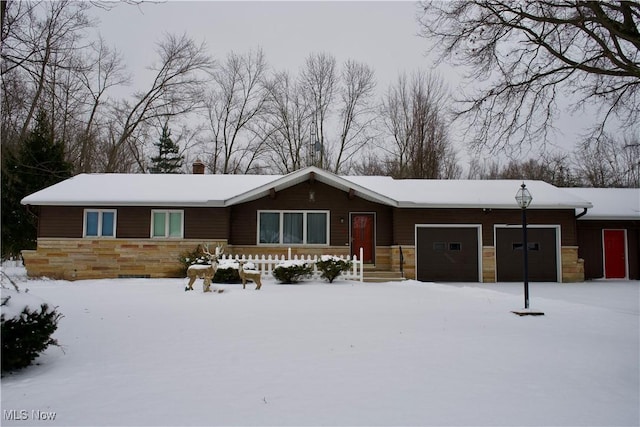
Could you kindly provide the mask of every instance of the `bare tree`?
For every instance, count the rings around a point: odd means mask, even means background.
[[[310,135],[311,117],[309,105],[305,101],[300,85],[295,82],[287,72],[278,72],[266,83],[267,101],[265,105],[265,113],[261,126],[266,150],[265,154],[269,160],[269,164],[279,173],[290,173],[305,166],[307,162],[306,150],[310,143]]]
[[[145,91],[135,92],[133,102],[123,101],[114,109],[108,139],[104,148],[105,155],[104,170],[110,172],[119,170],[122,166],[122,159],[126,152],[135,153],[141,151],[139,144],[149,138],[136,138],[136,132],[142,126],[159,117],[173,117],[193,111],[202,104],[202,89],[208,80],[207,76],[214,63],[206,52],[205,43],[198,45],[185,35],[177,36],[167,34],[157,45],[158,62],[150,68],[155,74],[150,87]],[[140,154],[136,157],[141,161],[146,157]]]
[[[628,138],[617,140],[608,134],[597,141],[585,141],[575,154],[575,167],[579,175],[586,184],[593,187],[627,187],[640,188],[640,137]]]
[[[564,154],[557,154],[541,153],[536,160],[532,158],[524,161],[510,160],[505,166],[501,166],[499,161],[493,160],[482,164],[476,159],[472,160],[468,178],[471,179],[494,179],[541,180],[554,185],[562,187],[573,187],[581,185],[581,181],[572,168],[570,155]]]
[[[3,95],[3,106],[9,107],[5,112],[11,112],[13,116],[3,118],[3,132],[15,133],[17,140],[23,140],[31,126],[36,110],[48,106],[48,110],[52,109],[56,103],[57,80],[62,72],[71,72],[78,63],[73,59],[80,48],[78,41],[84,29],[92,25],[85,13],[89,5],[84,2],[65,1],[32,3],[11,1],[2,5],[5,9],[2,25],[1,72],[3,84],[3,91],[9,91],[7,95]],[[60,122],[57,117],[53,117],[52,123]],[[8,101],[17,101],[17,104],[7,105]],[[19,89],[20,93],[10,92]]]
[[[252,125],[263,112],[266,100],[266,92],[263,85],[267,66],[263,51],[259,49],[242,55],[231,52],[227,55],[227,59],[214,73],[214,88],[207,98],[207,131],[205,137],[204,149],[210,159],[208,169],[214,173],[236,173],[249,171],[261,149],[261,141]]]
[[[310,144],[311,152],[313,159],[311,163],[321,168],[325,167],[328,140],[327,135],[329,125],[328,120],[337,85],[336,60],[332,55],[325,53],[315,53],[308,56],[300,75],[300,83],[311,109],[312,122],[311,127],[312,136],[315,140],[315,144]]]
[[[391,175],[400,178],[457,178],[462,172],[457,165],[456,154],[447,132],[448,124],[446,120],[447,106],[447,92],[441,79],[433,74],[427,75],[423,72],[416,72],[410,80],[406,74],[402,74],[395,85],[391,85],[382,103],[382,118],[387,134],[393,142],[386,150],[391,158]]]
[[[339,173],[346,163],[366,145],[372,141],[373,135],[370,131],[372,122],[376,119],[372,100],[376,84],[373,70],[368,65],[350,60],[343,65],[340,93],[341,102],[339,111],[340,133],[336,150],[336,157],[331,168],[334,173]]]
[[[78,76],[79,81],[86,96],[83,100],[84,104],[84,114],[85,120],[82,127],[79,131],[74,146],[70,149],[77,172],[90,172],[94,169],[94,165],[100,132],[106,126],[101,117],[106,114],[109,105],[108,92],[111,88],[130,84],[130,76],[126,71],[121,54],[116,50],[108,47],[101,36],[97,41],[89,45],[90,51],[84,60],[85,65]]]
[[[497,151],[545,142],[562,108],[563,98],[572,99],[571,108],[576,111],[589,107],[598,107],[598,117],[591,131],[593,136],[601,136],[606,126],[613,122],[620,128],[637,129],[640,115],[640,34],[638,27],[640,16],[640,3],[620,0],[607,2],[570,0],[560,2],[543,0],[520,2],[493,0],[474,0],[450,2],[423,1],[419,21],[421,35],[431,41],[432,49],[439,52],[441,61],[449,61],[455,65],[468,66],[468,75],[476,89],[464,99],[458,116],[469,119],[468,133],[474,136],[471,144]],[[485,84],[477,90],[479,81]]]

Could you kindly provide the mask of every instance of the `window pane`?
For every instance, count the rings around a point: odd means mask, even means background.
[[[86,212],[86,236],[98,236],[98,220],[99,212]]]
[[[326,234],[327,228],[327,213],[307,213],[307,243],[312,244],[327,244],[327,238]]]
[[[101,236],[114,236],[114,224],[115,216],[113,212],[102,212],[102,225]]]
[[[303,243],[303,213],[283,213],[283,243],[295,243],[293,244]]]
[[[164,212],[153,212],[153,237],[164,237],[165,233],[166,213]]]
[[[280,213],[260,213],[260,218],[259,243],[279,243],[280,233],[279,227],[280,219]]]
[[[453,242],[449,243],[449,251],[461,251],[461,243],[457,242]]]
[[[182,212],[171,212],[169,215],[169,237],[182,237]]]

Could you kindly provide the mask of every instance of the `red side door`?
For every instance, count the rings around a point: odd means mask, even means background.
[[[624,230],[604,230],[604,264],[605,278],[613,279],[626,277],[625,235]]]
[[[359,257],[360,248],[363,247],[363,259],[364,263],[374,263],[375,254],[374,253],[375,242],[374,235],[374,214],[353,214],[351,221],[351,230],[352,242],[351,249],[352,255],[355,255]]]

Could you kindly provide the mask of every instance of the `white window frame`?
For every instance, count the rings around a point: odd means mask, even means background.
[[[150,234],[150,238],[155,239],[180,239],[184,238],[184,210],[168,209],[151,209]],[[154,219],[155,213],[165,213],[165,232],[163,236],[154,236]],[[180,236],[169,236],[170,228],[170,213],[180,213]]]
[[[256,242],[258,246],[310,246],[317,247],[330,246],[330,210],[257,210],[257,219]],[[260,219],[262,213],[275,213],[279,214],[279,243],[260,243]],[[283,243],[284,237],[284,214],[288,213],[299,214],[303,214],[303,243]],[[307,243],[307,215],[310,214],[325,214],[326,218],[326,243]]]
[[[94,209],[86,208],[83,212],[83,238],[116,238],[117,222],[117,209]],[[103,213],[113,213],[114,218],[113,223],[113,235],[106,236],[102,236],[102,231]],[[87,213],[98,213],[97,235],[87,235]]]

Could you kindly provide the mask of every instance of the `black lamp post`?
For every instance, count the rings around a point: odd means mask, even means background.
[[[527,227],[526,210],[529,206],[533,198],[523,182],[515,197],[516,201],[522,212],[522,222],[523,242],[522,246],[523,254],[523,270],[524,292],[524,310],[520,311],[514,311],[515,314],[521,315],[542,315],[542,312],[534,311],[529,310],[528,261],[528,248]]]

